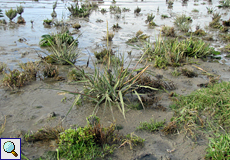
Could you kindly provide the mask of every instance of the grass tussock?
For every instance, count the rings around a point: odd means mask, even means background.
[[[136,36],[130,39],[127,39],[129,40],[125,43],[135,43],[141,41],[145,41],[148,37],[149,39],[149,36],[145,34],[142,33],[144,32],[140,30],[136,32]]]
[[[139,14],[141,12],[141,8],[137,6],[137,7],[134,11],[135,14]]]
[[[221,26],[220,21],[219,23],[221,16],[219,13],[214,13],[212,19],[212,20],[209,24],[210,27],[213,28],[220,28]]]

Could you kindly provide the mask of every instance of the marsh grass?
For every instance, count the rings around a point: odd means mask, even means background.
[[[24,10],[23,6],[19,5],[21,6],[17,6],[17,12],[21,17],[21,15],[24,11]]]
[[[49,78],[53,77],[57,77],[59,73],[57,66],[51,64],[45,63],[44,66],[44,68],[42,69],[44,77],[48,77]]]
[[[135,43],[141,41],[146,41],[146,39],[150,37],[151,36],[149,36],[145,34],[142,33],[144,32],[140,30],[136,32],[136,36],[130,39],[127,39],[129,40],[125,43]]]
[[[220,22],[219,22],[221,17],[220,13],[214,13],[212,19],[212,20],[209,24],[210,27],[213,28],[220,28],[221,26]]]
[[[0,17],[4,17],[1,9],[0,10]]]
[[[190,24],[192,21],[191,17],[188,17],[184,14],[177,16],[175,19],[174,23],[179,29],[180,30],[183,32],[188,32],[190,28]]]
[[[193,9],[192,12],[199,12],[199,10],[197,9]]]
[[[174,27],[164,26],[163,25],[162,32],[165,36],[175,37],[175,31]]]
[[[28,133],[23,137],[25,137],[25,141],[29,142],[42,141],[47,141],[56,139],[56,141],[59,137],[59,134],[63,132],[64,132],[64,128],[61,126],[58,126],[54,127],[45,127],[39,130],[33,134],[29,133]]]
[[[205,157],[207,159],[228,159],[230,156],[230,134],[226,132],[222,134],[218,133],[214,134],[214,137],[210,138],[209,139],[209,145],[207,149],[206,148],[207,153]]]
[[[214,8],[208,7],[206,7],[207,11],[208,14],[212,14],[214,12]]]
[[[113,32],[108,32],[104,38],[102,39],[106,41],[109,40],[107,41],[112,41],[115,35]]]
[[[147,15],[147,20],[146,18],[145,23],[151,23],[149,22],[153,21],[154,17],[155,18],[155,14],[153,17],[153,13]]]
[[[78,17],[87,17],[91,14],[90,13],[91,8],[86,5],[83,5],[81,6],[77,3],[73,4],[72,4],[68,7],[67,7],[71,14],[72,15]]]
[[[172,76],[177,77],[181,75],[181,71],[180,73],[176,67],[174,70],[174,71],[171,72]]]
[[[140,124],[137,128],[137,130],[143,130],[151,132],[153,132],[160,130],[158,129],[164,126],[165,121],[161,121],[159,122],[155,121],[152,119],[150,119],[150,122],[140,122]]]
[[[177,97],[177,102],[170,107],[175,111],[175,115],[172,119],[179,128],[184,128],[187,133],[196,139],[195,134],[199,129],[211,132],[210,126],[219,126],[225,130],[229,130],[230,124],[229,114],[230,114],[229,106],[230,99],[229,95],[230,91],[230,82],[223,82],[218,84],[211,84],[206,88],[195,91],[190,94],[191,95]]]
[[[74,67],[73,69],[69,71],[67,77],[69,82],[70,81],[78,81],[83,79],[82,73],[76,69]]]
[[[3,72],[4,76],[2,81],[2,85],[5,86],[6,86],[12,89],[19,88],[25,85],[29,80],[29,79],[25,73],[24,72],[20,72],[20,71],[16,69],[12,70],[9,69],[8,72],[9,73]]]
[[[121,8],[118,6],[114,5],[110,5],[110,9],[109,7],[110,11],[110,13],[115,14],[120,14],[121,12]]]
[[[230,0],[222,0],[221,2],[220,0],[220,5],[217,7],[222,8],[220,7],[226,8],[230,7]]]
[[[136,134],[132,133],[127,135],[126,136],[122,141],[122,144],[117,148],[119,148],[125,145],[126,144],[128,144],[130,146],[130,150],[134,149],[133,148],[133,146],[135,146],[139,145],[143,146],[144,144],[145,139],[143,139],[137,136]]]
[[[0,63],[0,74],[2,74],[6,69],[7,65],[4,63]]]
[[[24,70],[24,73],[27,74],[28,78],[31,80],[36,80],[36,76],[39,70],[39,62],[28,62],[26,63],[19,63],[19,67],[23,70]]]
[[[121,29],[121,28],[117,22],[116,25],[115,23],[112,27],[114,31],[115,30]]]
[[[43,20],[43,24],[46,25],[52,25],[53,20],[45,19],[47,20]]]
[[[11,22],[17,15],[17,10],[15,10],[11,8],[12,9],[6,10],[5,11],[6,16],[10,19]]]
[[[187,39],[180,41],[179,42],[178,38],[172,39],[164,39],[162,40],[160,36],[156,42],[155,42],[154,46],[154,50],[152,50],[152,45],[150,42],[146,42],[145,46],[144,47],[144,52],[146,52],[148,61],[152,61],[155,60],[155,66],[160,68],[165,67],[168,65],[173,66],[178,66],[182,65],[185,61],[186,57],[202,58],[213,54],[220,54],[219,52],[215,52],[214,48],[210,47],[209,44],[208,44],[201,40],[195,40],[191,37]]]

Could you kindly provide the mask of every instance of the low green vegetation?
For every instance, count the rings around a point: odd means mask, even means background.
[[[70,10],[71,15],[79,17],[88,17],[90,14],[90,9],[92,8],[86,8],[86,6],[81,6],[77,3],[73,4],[71,4],[68,8],[69,12]]]
[[[133,149],[133,146],[137,146],[138,145],[143,146],[144,144],[144,142],[145,140],[139,137],[133,133],[126,135],[124,139],[122,140],[122,144],[118,147],[121,148],[119,147],[126,145],[124,144],[128,144],[129,145],[131,150]]]
[[[45,65],[43,69],[43,73],[44,77],[50,78],[55,77],[57,77],[59,73],[57,66],[50,64],[46,64],[45,62]]]
[[[162,39],[156,41],[154,45],[155,49],[153,51],[152,49],[152,45],[154,44],[148,43],[147,42],[145,48],[144,46],[144,51],[147,55],[147,60],[151,61],[155,60],[155,67],[164,68],[169,65],[172,66],[178,66],[182,65],[185,61],[186,57],[202,58],[213,54],[217,55],[221,53],[215,51],[215,50],[202,40],[194,40],[191,36],[190,38],[180,41],[176,38],[172,39],[166,39],[162,40]]]
[[[158,129],[164,126],[165,121],[163,121],[157,122],[152,119],[151,118],[149,123],[147,122],[140,122],[140,124],[137,128],[137,130],[143,130],[151,132],[153,132],[160,130]]]
[[[2,74],[6,69],[7,65],[4,63],[0,63],[0,74]]]
[[[214,10],[214,8],[208,7],[206,7],[207,11],[208,14],[212,14]]]
[[[161,18],[166,19],[164,18],[169,18],[168,15],[163,15],[165,14],[161,15]]]
[[[28,62],[26,63],[19,63],[19,66],[24,72],[27,76],[29,80],[30,79],[32,80],[36,79],[36,76],[38,72],[39,68],[39,62]]]
[[[4,17],[1,9],[0,10],[0,17]]]
[[[39,45],[42,47],[50,47],[52,42],[54,44],[60,43],[62,44],[67,43],[69,45],[73,43],[74,41],[76,46],[78,44],[78,40],[74,40],[74,39],[69,33],[69,31],[64,31],[66,32],[63,32],[55,34],[49,35],[50,34],[42,35],[42,39],[40,40]]]
[[[221,16],[219,13],[214,13],[212,19],[212,20],[209,24],[210,27],[213,28],[220,28],[221,26],[220,21],[219,23]]]
[[[230,7],[230,0],[222,0],[221,2],[220,0],[220,5],[217,7],[222,8],[220,7],[226,8]]]
[[[230,141],[229,131],[230,127],[230,120],[229,116],[230,112],[229,108],[230,102],[230,96],[229,98],[230,90],[230,82],[223,82],[218,84],[210,82],[207,87],[193,92],[189,95],[185,96],[179,96],[175,97],[177,101],[171,107],[175,112],[174,117],[170,120],[173,121],[166,126],[164,130],[169,131],[169,128],[185,130],[185,133],[191,137],[196,140],[200,132],[204,132],[208,134],[209,140],[209,145],[207,149],[206,159],[227,159],[230,155],[230,149],[229,145]]]
[[[207,159],[215,159],[219,160],[224,159],[228,159],[230,155],[230,134],[228,133],[221,134],[217,133],[216,135],[215,133],[213,138],[209,138],[209,145],[206,151],[207,151],[207,153],[205,157]]]
[[[193,9],[192,12],[199,12],[199,10],[197,9]]]
[[[51,25],[53,21],[54,20],[47,19],[45,20],[43,20],[43,24],[46,25]]]
[[[125,43],[135,43],[141,41],[145,41],[148,37],[149,39],[149,36],[145,34],[142,33],[144,32],[140,30],[136,32],[136,36],[130,39],[127,39],[129,40]]]
[[[180,73],[176,67],[174,70],[174,71],[171,72],[171,74],[175,77],[177,77],[181,75],[181,71]]]
[[[108,32],[104,38],[102,38],[106,41],[112,41],[115,35],[113,32]]]
[[[69,82],[70,81],[78,81],[83,79],[82,74],[81,72],[74,68],[69,71],[67,77]]]
[[[10,19],[11,22],[17,15],[17,10],[15,10],[11,8],[11,9],[5,11],[6,16]]]
[[[188,17],[184,14],[177,16],[174,22],[174,23],[179,29],[180,30],[183,32],[188,32],[190,28],[190,24],[192,21],[191,17]]]
[[[78,23],[76,23],[71,26],[76,29],[80,29],[81,27],[82,26]]]
[[[121,8],[118,6],[114,5],[110,5],[110,9],[109,7],[110,11],[110,13],[115,14],[120,14],[121,12]]]

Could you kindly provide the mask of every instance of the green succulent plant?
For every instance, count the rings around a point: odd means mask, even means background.
[[[21,6],[17,6],[17,13],[20,14],[20,17],[21,15],[24,11],[24,8]]]

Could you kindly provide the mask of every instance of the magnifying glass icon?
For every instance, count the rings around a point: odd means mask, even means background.
[[[12,153],[16,158],[18,155],[14,150],[15,150],[15,146],[13,142],[9,141],[8,141],[4,143],[3,147],[4,151],[8,153]]]

